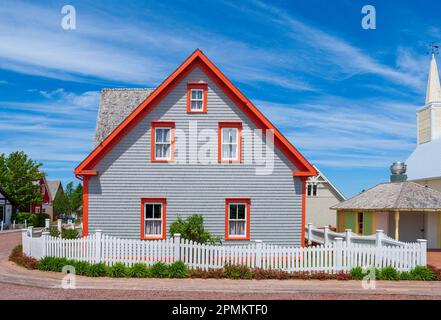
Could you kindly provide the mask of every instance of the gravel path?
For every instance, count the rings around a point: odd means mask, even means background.
[[[432,299],[441,300],[441,282],[427,282],[405,281],[397,282],[377,281],[377,290],[367,290],[363,289],[360,281],[280,280],[235,280],[223,279],[219,280],[211,279],[123,279],[76,277],[76,289],[70,290],[61,289],[63,274],[51,272],[43,272],[36,270],[27,270],[8,261],[7,257],[14,246],[20,243],[21,233],[0,234],[0,299],[146,299],[187,299],[191,300],[210,299],[216,300],[225,299],[239,300],[244,299],[261,299],[265,300],[278,299],[292,300],[305,299],[345,299],[349,300],[384,299]]]

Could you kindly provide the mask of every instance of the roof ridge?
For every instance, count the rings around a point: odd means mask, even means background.
[[[406,181],[402,182],[400,182],[401,186],[400,192],[399,192],[397,197],[394,202],[394,207],[398,207],[399,201],[400,198],[401,200],[401,196],[405,187],[405,185],[407,185]]]
[[[103,88],[102,87],[101,92],[112,91],[142,91],[153,90],[156,88],[141,88],[137,87],[139,88]]]

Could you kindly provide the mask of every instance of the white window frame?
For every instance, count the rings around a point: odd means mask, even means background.
[[[144,205],[144,222],[143,220],[144,226],[144,237],[148,238],[151,237],[163,237],[163,226],[164,220],[163,222],[164,214],[164,204],[161,202],[146,202],[142,205]],[[160,234],[150,234],[146,233],[146,222],[149,221],[159,221],[161,222],[160,229],[161,230]],[[146,217],[147,211],[146,207],[148,206],[146,205],[153,205],[153,211],[154,209],[154,205],[160,205],[161,207],[161,217],[159,218],[148,218]],[[154,210],[153,212],[153,217],[154,215]]]
[[[235,127],[222,127],[221,130],[221,161],[238,161],[240,156],[239,153],[239,129]],[[224,145],[236,145],[236,158],[233,158],[229,157],[225,158],[223,153],[224,147]],[[231,143],[229,142],[225,143],[223,138],[224,134],[224,130],[236,130],[236,142]]]
[[[172,133],[172,128],[170,127],[166,127],[156,126],[158,127],[154,127],[155,132],[154,149],[154,159],[157,160],[167,161],[171,161],[172,157],[172,138],[173,140]],[[158,138],[157,130],[165,130],[163,129],[169,130],[170,134],[170,140],[167,144],[167,142],[157,142],[157,136]],[[156,151],[157,153],[157,146],[160,145],[166,145],[168,144],[169,146],[169,157],[158,157]]]
[[[205,90],[201,88],[192,88],[194,89],[190,89],[190,112],[203,112],[204,110],[204,100],[205,96],[204,92]],[[199,99],[200,98],[193,98],[193,94],[192,96],[193,91],[201,92],[202,93],[201,96],[203,96]],[[201,102],[201,106],[200,110],[199,108],[197,109],[193,108],[193,103],[191,102]]]
[[[233,239],[240,238],[246,238],[247,236],[247,225],[248,221],[247,220],[248,214],[247,209],[248,211],[248,207],[247,203],[243,202],[229,202],[228,205],[228,237]],[[243,205],[245,208],[244,215],[244,219],[231,219],[230,216],[231,205],[237,205],[235,206]],[[244,222],[244,235],[230,234],[230,221]]]

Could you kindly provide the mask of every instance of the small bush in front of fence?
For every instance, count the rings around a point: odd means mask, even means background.
[[[103,277],[107,275],[107,271],[106,267],[104,263],[97,263],[95,264],[91,264],[89,268],[89,270],[87,276],[94,277]]]
[[[129,271],[127,267],[122,263],[115,263],[114,265],[107,267],[107,269],[106,271],[108,276],[116,278],[121,278],[126,277],[129,275]]]
[[[12,251],[9,257],[9,261],[11,261],[15,263],[28,269],[37,269],[38,262],[35,258],[29,257],[24,254],[22,249],[22,245],[17,245]]]
[[[68,264],[73,266],[75,269],[75,273],[78,275],[82,275],[87,276],[90,272],[90,270],[91,264],[85,261],[80,261],[70,260],[69,259]]]
[[[135,263],[129,270],[129,275],[130,277],[139,278],[146,278],[151,276],[150,268],[146,267],[148,266],[142,263]]]
[[[223,269],[212,269],[204,270],[200,268],[198,268],[190,270],[190,277],[193,278],[210,279],[208,278],[214,279],[218,279],[225,278],[224,271]]]
[[[414,268],[414,269],[410,271],[410,273],[414,279],[414,280],[418,280],[427,281],[435,280],[436,277],[432,270],[427,267],[419,266],[418,266]]]
[[[150,267],[150,273],[151,277],[158,278],[165,278],[169,277],[169,268],[167,264],[160,262],[158,262],[156,263]]]
[[[242,265],[238,265],[228,264],[224,266],[224,273],[226,278],[235,279],[252,279],[252,272],[250,268],[246,266]]]
[[[189,276],[189,272],[188,268],[183,261],[177,261],[169,265],[169,277],[172,278],[186,278]]]
[[[357,280],[363,280],[363,278],[366,274],[364,273],[362,268],[360,267],[355,267],[350,270],[350,272],[352,279]]]
[[[61,271],[64,266],[69,264],[69,261],[65,258],[45,257],[38,262],[38,269],[44,271],[62,272]]]
[[[267,270],[259,268],[254,268],[256,269],[252,269],[252,278],[257,280],[274,279],[282,280],[286,279],[290,279],[292,275],[290,273],[280,270]]]
[[[379,280],[393,280],[395,281],[400,279],[400,274],[395,268],[391,267],[386,267],[377,271],[376,269],[376,278]]]

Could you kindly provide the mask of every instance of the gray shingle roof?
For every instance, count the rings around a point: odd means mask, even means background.
[[[405,181],[407,182],[393,183],[383,183],[376,186],[332,207],[332,209],[343,209],[388,210],[393,210],[397,209],[406,210],[441,210],[441,193],[435,190],[413,182]]]
[[[61,181],[57,180],[46,180],[49,191],[51,198],[52,201],[54,201],[56,195],[58,190],[61,186]]]
[[[94,147],[98,146],[129,114],[152,93],[154,89],[148,88],[125,88],[121,89],[103,89],[101,92],[99,108],[96,127]]]

